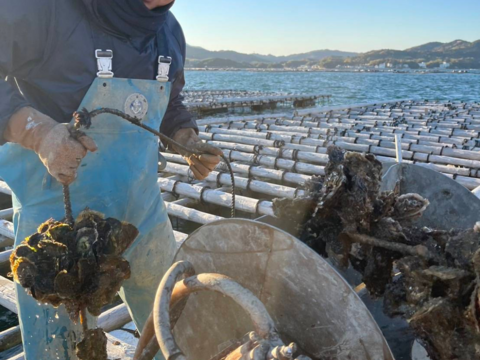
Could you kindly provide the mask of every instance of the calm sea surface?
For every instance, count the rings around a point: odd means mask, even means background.
[[[453,100],[480,101],[480,73],[454,74],[455,73],[429,74],[412,73],[407,74],[389,73],[364,73],[290,72],[286,73],[274,72],[267,73],[226,71],[186,71],[186,89],[193,90],[206,90],[223,89],[314,94],[327,94],[333,96],[328,104],[337,105],[404,99]]]

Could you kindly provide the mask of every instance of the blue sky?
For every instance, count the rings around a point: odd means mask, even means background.
[[[472,41],[480,39],[480,0],[335,0],[331,1],[315,0],[177,0],[172,10],[183,26],[188,44],[205,47],[210,50],[235,50],[240,52],[285,55],[321,49],[334,49],[361,52],[383,48],[402,49],[433,41],[447,42],[457,39]]]

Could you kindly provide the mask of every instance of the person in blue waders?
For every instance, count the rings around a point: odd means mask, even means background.
[[[220,150],[203,143],[198,139],[196,124],[182,103],[181,91],[184,85],[185,40],[180,26],[170,10],[174,0],[0,0],[0,152],[0,177],[11,187],[13,194],[15,241],[16,246],[27,236],[35,232],[38,225],[50,218],[59,220],[64,217],[62,184],[69,184],[74,216],[87,207],[118,219],[132,223],[139,229],[140,235],[125,255],[131,266],[132,276],[123,286],[121,295],[129,309],[138,329],[142,329],[151,310],[157,285],[172,262],[176,246],[172,229],[156,182],[158,165],[158,139],[153,135],[117,117],[103,114],[94,119],[91,128],[79,139],[72,138],[67,127],[75,110],[83,108],[90,110],[102,107],[114,108],[141,119],[145,123],[190,148],[199,148],[212,154],[189,158],[190,167],[198,179],[204,179],[219,161]],[[18,308],[26,360],[75,359],[75,341],[79,340],[80,326],[72,325],[63,307],[57,309],[38,303],[17,285]]]

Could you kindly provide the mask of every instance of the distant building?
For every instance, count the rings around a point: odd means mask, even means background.
[[[427,66],[425,62],[422,62],[418,64],[420,68],[424,68],[425,70],[427,67]]]
[[[388,68],[392,68],[395,66],[391,63],[387,63],[386,66]]]
[[[439,65],[440,70],[441,69],[445,69],[449,68],[450,64],[444,61],[443,63]]]
[[[375,68],[380,69],[384,69],[386,68],[386,64],[384,63],[380,64],[379,64],[375,66]]]

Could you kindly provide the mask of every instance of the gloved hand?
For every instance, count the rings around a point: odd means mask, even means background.
[[[183,150],[173,146],[174,150],[185,158],[189,165],[196,179],[201,180],[205,179],[220,161],[220,156],[224,154],[221,149],[212,146],[202,141],[197,135],[194,129],[188,128],[177,130],[174,136],[173,140],[190,149],[208,153],[209,154],[195,155],[190,155]]]
[[[24,107],[18,111],[11,117],[4,133],[5,139],[9,142],[17,143],[26,148],[35,151],[51,175],[64,185],[68,185],[74,181],[77,175],[77,169],[88,150],[93,152],[97,150],[95,142],[89,137],[83,134],[77,138],[72,137],[67,124],[58,123],[54,120],[30,107]]]

